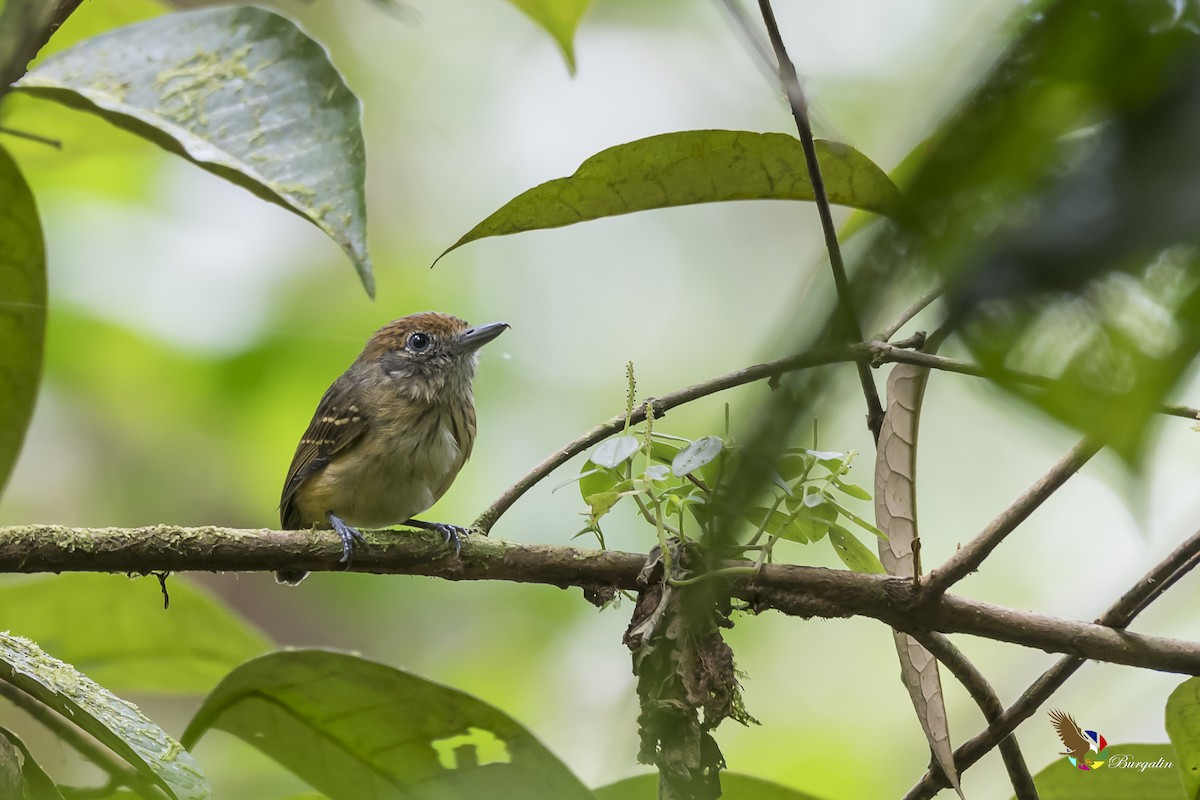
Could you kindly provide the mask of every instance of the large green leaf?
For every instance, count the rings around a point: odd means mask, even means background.
[[[175,13],[137,23],[86,40],[64,52],[48,58],[18,82],[17,89],[95,113],[312,222],[337,242],[352,260],[369,294],[373,294],[374,284],[366,242],[364,185],[365,157],[359,101],[347,87],[321,46],[286,18],[264,9],[234,6]]]
[[[154,579],[131,580],[122,576],[102,574],[73,574],[11,580],[0,584],[0,629],[30,638],[103,685],[117,691],[206,693],[234,667],[272,648],[265,636],[236,616],[205,591],[177,577],[169,580],[170,609],[163,610],[159,588]]]
[[[555,39],[562,51],[570,72],[574,74],[576,68],[574,49],[574,36],[581,20],[592,0],[508,0],[544,29]]]
[[[45,326],[46,280],[46,261],[43,234],[33,195],[13,160],[0,146],[0,420],[0,491],[4,486],[19,454],[33,410],[42,367]]]
[[[544,183],[517,196],[469,231],[441,255],[480,238],[551,228],[639,211],[721,201],[760,199],[813,200],[814,193],[799,140],[785,134],[719,130],[700,130],[662,134],[609,148],[584,161],[573,175]],[[818,159],[830,202],[890,215],[901,215],[901,195],[884,172],[859,151],[841,143],[817,141]]]
[[[1040,800],[1183,800],[1185,796],[1177,773],[1171,765],[1175,759],[1174,749],[1168,744],[1129,744],[1125,745],[1110,745],[1107,751],[1109,760],[1100,769],[1085,771],[1072,766],[1065,758],[1060,757],[1036,775],[1035,780]]]
[[[7,746],[9,754],[18,755],[20,763],[21,793],[5,793],[5,776],[0,773],[0,797],[24,800],[63,800],[62,794],[54,782],[34,759],[23,741],[9,730],[0,727],[0,746]],[[4,762],[4,756],[0,752],[0,762]],[[1,773],[4,767],[0,767]]]
[[[182,738],[189,747],[211,728],[233,733],[283,765],[333,800],[370,800],[386,798],[438,798],[518,797],[530,800],[591,800],[592,795],[554,755],[517,723],[498,710],[470,696],[397,669],[347,654],[317,650],[275,652],[250,662],[235,670],[208,696]]]
[[[748,775],[724,772],[721,776],[722,800],[818,800],[816,796]],[[629,778],[595,789],[594,793],[597,800],[656,800],[658,796],[658,774],[649,774]]]
[[[0,679],[62,715],[72,723],[110,749],[146,778],[160,786],[173,800],[208,800],[212,795],[207,780],[192,756],[134,706],[111,693],[70,665],[48,655],[30,640],[0,632]]]
[[[1186,789],[1186,796],[1191,800],[1200,797],[1200,678],[1190,678],[1172,692],[1166,706],[1166,730],[1177,755],[1178,772]]]

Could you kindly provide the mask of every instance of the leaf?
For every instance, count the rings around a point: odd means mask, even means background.
[[[864,488],[855,484],[837,479],[833,483],[838,490],[847,495],[861,500],[868,501],[872,500],[871,494]]]
[[[638,438],[626,435],[608,439],[599,445],[589,459],[595,464],[602,467],[613,468],[629,459],[639,449],[641,442]]]
[[[590,495],[602,492],[611,491],[624,479],[614,469],[598,467],[589,459],[583,466],[578,480],[581,494],[585,500]]]
[[[758,778],[738,773],[722,772],[720,778],[722,792],[720,800],[820,800],[816,796]],[[657,800],[659,783],[658,774],[649,774],[628,778],[593,790],[596,800]]]
[[[663,464],[653,464],[646,468],[643,474],[645,478],[651,481],[661,482],[666,480],[671,474],[671,469]]]
[[[603,516],[607,514],[624,495],[617,491],[607,491],[593,494],[583,498],[590,508],[589,522],[593,528]]]
[[[33,411],[42,369],[45,328],[46,293],[46,260],[43,234],[34,198],[19,169],[6,150],[0,147],[0,418],[5,421],[0,427],[0,491],[4,487],[20,452]]]
[[[829,524],[828,529],[829,540],[837,555],[848,568],[856,572],[868,574],[884,574],[885,570],[877,557],[853,535],[837,524]]]
[[[212,796],[207,780],[192,756],[134,706],[108,691],[70,665],[48,655],[27,639],[0,633],[0,679],[59,713],[104,745],[176,800],[206,800]]]
[[[25,780],[22,769],[21,753],[8,739],[0,738],[0,797],[16,799],[24,797]]]
[[[0,726],[0,750],[5,745],[9,746],[13,752],[19,751],[21,760],[20,773],[23,783],[23,793],[4,792],[4,776],[0,774],[0,797],[9,798],[21,798],[21,800],[63,800],[63,796],[54,782],[33,758],[27,747],[16,734]],[[0,752],[0,763],[4,762],[4,755]],[[5,768],[0,765],[0,772]]]
[[[330,236],[350,257],[369,295],[374,295],[374,281],[365,237],[365,158],[359,102],[330,62],[323,48],[285,17],[259,8],[239,5],[174,13],[129,25],[87,40],[42,62],[14,86],[21,91],[92,112],[306,219]]]
[[[561,49],[570,73],[574,75],[576,68],[573,40],[580,21],[590,4],[591,0],[508,0],[549,33],[555,40]]]
[[[1177,755],[1178,772],[1186,789],[1186,797],[1193,799],[1200,797],[1200,678],[1190,678],[1173,691],[1166,704],[1166,731]]]
[[[114,691],[206,693],[232,668],[272,648],[268,639],[204,590],[177,576],[169,580],[170,610],[163,610],[159,586],[154,579],[131,580],[117,575],[79,573],[0,582],[0,628],[34,640],[98,682]]]
[[[207,698],[184,733],[183,742],[193,744],[208,730],[219,729],[234,734],[284,766],[332,800],[403,797],[452,799],[496,796],[497,787],[503,787],[506,796],[543,800],[591,800],[592,796],[571,772],[523,727],[498,710],[470,696],[403,671],[343,653],[315,650],[274,652],[235,669]]]
[[[877,527],[885,536],[877,540],[880,560],[887,574],[912,578],[917,572],[915,549],[917,538],[916,493],[916,450],[920,410],[928,377],[928,369],[899,363],[893,367],[887,382],[887,405],[878,440],[875,473],[875,512]],[[937,661],[929,651],[907,634],[893,630],[893,637],[901,665],[901,676],[935,759],[961,798],[962,794],[953,757],[944,697]]]
[[[817,541],[824,535],[828,528],[829,521],[814,514],[804,512],[789,514],[785,514],[777,510],[773,511],[764,507],[753,507],[747,510],[746,517],[755,525],[764,529],[767,533],[790,541],[794,541],[802,544]]]
[[[639,211],[703,203],[753,199],[813,200],[813,191],[800,141],[785,134],[719,130],[698,130],[663,134],[612,147],[587,159],[572,176],[549,181],[521,194],[474,227],[438,257],[477,239],[556,227]],[[883,171],[858,151],[841,143],[817,141],[818,158],[830,202],[895,216],[901,214],[902,197]]]
[[[671,466],[672,473],[678,477],[683,477],[699,469],[716,459],[722,451],[723,443],[719,437],[713,436],[706,436],[693,442],[678,454],[674,459]]]
[[[1176,770],[1169,765],[1175,761],[1175,754],[1171,746],[1166,744],[1127,744],[1110,746],[1106,750],[1109,759],[1101,769],[1084,771],[1072,766],[1065,757],[1058,757],[1034,777],[1039,800],[1182,800],[1185,796]]]

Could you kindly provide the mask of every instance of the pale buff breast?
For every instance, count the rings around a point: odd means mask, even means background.
[[[424,512],[444,494],[463,465],[468,454],[458,443],[448,415],[431,410],[416,428],[412,425],[386,425],[371,432],[372,439],[383,446],[373,446],[368,457],[357,447],[336,458],[319,473],[310,479],[300,506],[303,519],[323,520],[330,511],[352,526],[378,528],[401,523]],[[341,498],[341,503],[331,503],[334,497]]]

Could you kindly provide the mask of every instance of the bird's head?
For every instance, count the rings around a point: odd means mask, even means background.
[[[476,368],[479,348],[499,336],[509,325],[503,321],[473,327],[462,319],[440,312],[420,312],[393,321],[372,335],[358,361],[378,365],[382,379],[413,399],[429,402],[448,393],[456,395],[469,392]]]

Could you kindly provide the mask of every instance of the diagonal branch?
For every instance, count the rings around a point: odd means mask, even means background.
[[[862,328],[858,317],[840,248],[829,202],[816,152],[814,138],[808,115],[807,104],[794,65],[787,52],[769,0],[759,0],[759,6],[776,58],[780,80],[785,90],[803,149],[830,263],[847,341],[863,341]],[[858,362],[858,374],[868,408],[867,422],[873,437],[877,442],[884,412],[871,370],[867,364]]]
[[[986,679],[944,635],[937,633],[925,633],[913,637],[945,666],[964,687],[975,701],[990,724],[1001,720],[1004,709],[995,691]],[[1017,800],[1038,800],[1038,794],[1032,778],[1015,737],[1008,735],[999,741],[999,748]]]
[[[940,567],[932,571],[925,581],[923,590],[932,596],[941,595],[957,582],[979,568],[990,553],[1092,457],[1101,447],[1088,437],[1078,443],[1041,478],[997,517],[973,540],[958,550]]]
[[[716,393],[761,380],[768,380],[789,372],[836,363],[856,361],[873,365],[888,363],[904,363],[979,377],[988,377],[982,368],[968,363],[908,349],[880,341],[871,341],[836,347],[820,347],[776,360],[762,363],[716,377],[647,401],[632,412],[630,425],[645,422],[648,406],[652,404],[656,419],[674,408]],[[522,495],[570,459],[626,427],[626,416],[623,412],[594,427],[565,445],[549,456],[510,486],[477,518],[472,527],[487,534],[499,519]],[[1183,406],[1164,406],[1159,413],[1200,420],[1200,410]],[[1027,381],[1050,385],[1053,381],[1045,377],[1026,375]]]
[[[1200,675],[1200,643],[1131,633],[1102,624],[1086,623],[1016,610],[950,595],[925,603],[908,580],[796,565],[768,565],[756,574],[742,561],[719,562],[718,567],[727,571],[728,591],[755,611],[776,610],[798,617],[872,617],[907,633],[959,632],[1089,659],[1171,672]],[[0,573],[102,571],[146,574],[161,571],[328,571],[336,569],[343,547],[333,530],[279,531],[262,529],[192,528],[164,525],[141,528],[76,528],[37,525],[0,527]],[[435,576],[450,580],[498,580],[583,588],[588,595],[603,596],[615,589],[633,589],[646,558],[643,554],[507,542],[483,537],[468,537],[458,559],[435,531],[365,531],[366,544],[358,547],[352,568],[355,572]]]
[[[963,772],[1014,731],[1019,724],[1029,718],[1087,659],[1078,657],[1068,657],[1060,660],[1023,692],[1019,699],[985,730],[955,750],[956,767]],[[1143,577],[1097,619],[1096,624],[1119,630],[1126,628],[1140,612],[1200,563],[1200,532],[1196,532]],[[905,796],[905,800],[927,800],[949,784],[941,774],[928,773]]]

